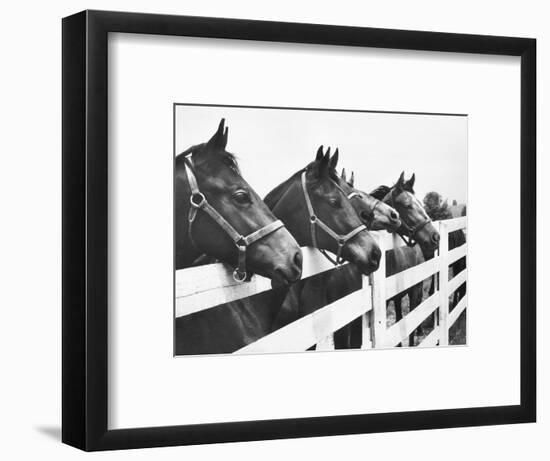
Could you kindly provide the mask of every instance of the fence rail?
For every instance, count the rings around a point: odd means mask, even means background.
[[[175,281],[176,289],[176,317],[182,316],[209,309],[218,305],[260,293],[271,289],[271,283],[269,279],[255,275],[250,282],[244,283],[236,282],[233,278],[232,271],[222,264],[217,263],[176,271]],[[307,278],[325,271],[335,269],[333,265],[315,249],[308,247],[302,247],[303,259],[302,278]]]
[[[362,316],[362,349],[393,347],[406,340],[425,319],[435,314],[434,328],[418,346],[423,347],[449,344],[449,330],[467,306],[467,294],[449,313],[449,296],[467,280],[467,268],[449,280],[449,266],[467,254],[467,243],[451,250],[448,249],[448,233],[467,228],[467,217],[435,222],[441,236],[439,250],[435,258],[386,278],[385,258],[381,258],[380,269],[368,277],[362,276],[362,288],[240,349],[235,353],[285,352],[305,350],[316,344],[318,350],[330,350],[334,348],[333,333],[358,318]],[[213,308],[224,309],[222,304],[270,290],[272,285],[268,279],[255,275],[250,282],[242,284],[234,281],[230,270],[222,264],[211,264],[176,272],[176,318]],[[387,301],[394,296],[432,276],[438,275],[435,279],[439,282],[434,292],[411,312],[396,323],[387,328]],[[302,249],[304,259],[302,279],[324,272],[336,269],[317,250],[307,247]],[[373,232],[383,252],[404,245],[401,239],[385,232]]]

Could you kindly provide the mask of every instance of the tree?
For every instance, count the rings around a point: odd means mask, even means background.
[[[452,202],[452,206],[457,206],[457,201],[455,198]]]
[[[433,220],[439,220],[448,219],[452,218],[452,214],[449,208],[447,201],[443,202],[442,196],[438,193],[434,191],[427,193],[423,200],[425,209],[429,217]]]

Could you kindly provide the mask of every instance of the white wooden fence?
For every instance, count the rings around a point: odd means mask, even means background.
[[[467,218],[463,217],[434,223],[439,229],[441,238],[439,251],[434,258],[421,264],[386,278],[385,258],[381,258],[379,270],[369,276],[363,276],[362,288],[240,349],[235,353],[292,352],[308,349],[315,344],[317,350],[334,350],[333,332],[362,316],[362,348],[391,348],[406,340],[409,336],[426,318],[435,313],[436,323],[433,330],[418,345],[424,347],[449,344],[449,329],[467,307],[467,293],[449,313],[449,296],[466,281],[467,269],[455,275],[448,281],[448,266],[467,254],[467,243],[448,251],[448,233],[467,227]],[[176,318],[209,309],[224,309],[221,304],[270,290],[271,286],[270,280],[256,275],[250,282],[242,284],[234,281],[230,270],[220,263],[176,271]],[[434,293],[398,322],[387,328],[387,300],[397,294],[439,272],[439,284]],[[316,249],[302,248],[304,259],[302,279],[330,270],[337,270]],[[386,232],[372,232],[383,251],[404,245],[400,238]]]

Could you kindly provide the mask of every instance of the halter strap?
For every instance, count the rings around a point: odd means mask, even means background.
[[[412,247],[417,244],[416,236],[419,231],[432,221],[429,217],[415,226],[411,227],[406,223],[403,216],[401,216],[402,227],[401,227],[405,229],[406,233],[396,231],[400,238],[404,241],[407,246]],[[382,201],[387,203],[395,209],[395,205],[391,189],[382,200]],[[389,204],[386,199],[389,195]]]
[[[344,235],[337,233],[325,223],[315,214],[307,188],[306,181],[306,170],[303,170],[301,177],[301,184],[309,216],[311,237],[313,247],[317,248],[324,256],[336,266],[340,266],[343,261],[341,254],[343,248],[347,242],[360,232],[368,228],[362,224],[350,232]],[[316,228],[318,226],[323,230],[331,237],[335,240],[338,246],[336,257],[336,259],[332,258],[325,250],[319,248],[317,241]]]
[[[246,269],[246,250],[248,246],[274,232],[285,225],[279,219],[245,236],[241,234],[214,208],[208,202],[204,194],[200,192],[196,178],[193,172],[192,154],[188,154],[184,160],[185,169],[191,192],[190,199],[191,209],[190,207],[188,218],[189,223],[188,228],[188,234],[190,241],[195,248],[199,249],[192,236],[192,226],[199,210],[205,211],[225,232],[233,241],[237,247],[238,251],[238,264],[233,273],[234,281],[241,282],[245,281],[248,277]]]
[[[368,229],[371,229],[373,222],[375,218],[375,212],[377,208],[381,203],[381,201],[373,197],[371,197],[375,200],[375,204],[370,211],[369,214],[367,226]],[[355,190],[350,193],[347,197],[350,201],[353,198],[358,198],[362,200],[363,200],[363,195],[362,193]]]

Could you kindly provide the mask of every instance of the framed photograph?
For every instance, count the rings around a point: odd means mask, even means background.
[[[530,422],[536,414],[536,41],[532,39],[213,18],[88,11],[63,18],[63,441],[86,451]]]

